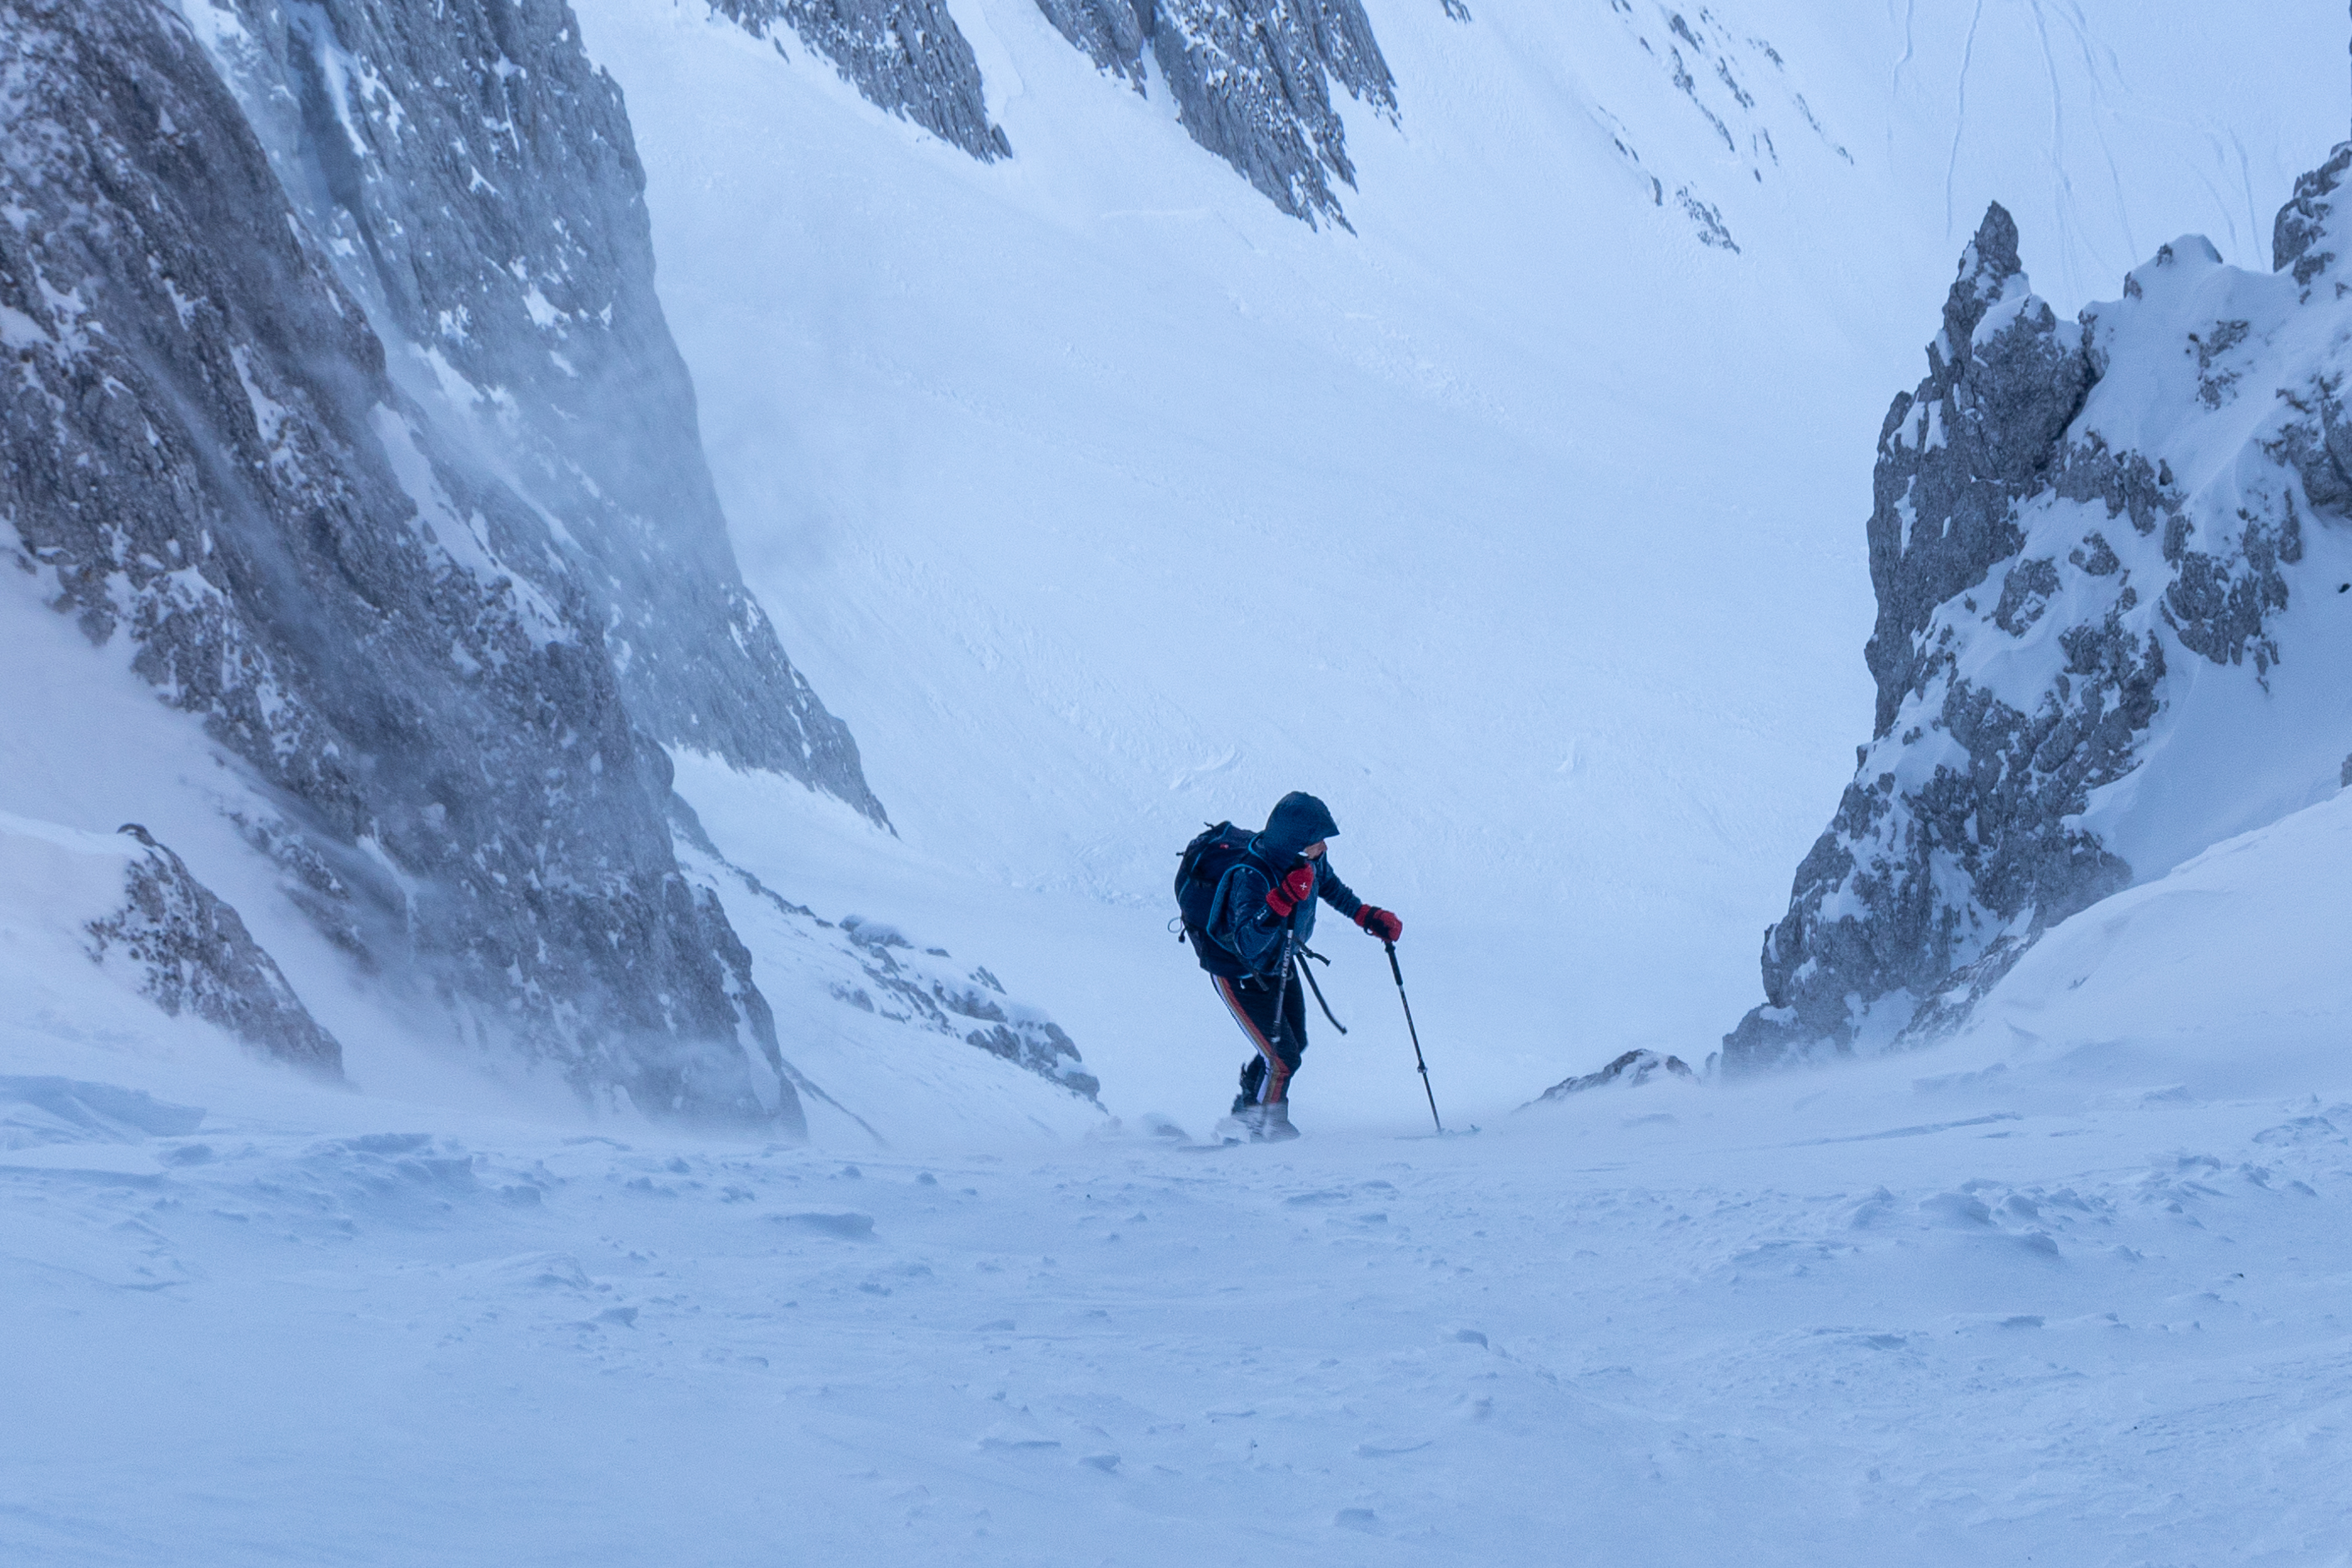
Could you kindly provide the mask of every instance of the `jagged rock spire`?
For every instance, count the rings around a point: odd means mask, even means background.
[[[1914,392],[1896,397],[1882,432],[1868,537],[1879,615],[1865,655],[1879,689],[1874,732],[1885,735],[1916,674],[1920,654],[1913,643],[1936,605],[1975,583],[2018,547],[2012,502],[2038,486],[2093,378],[2077,331],[2063,331],[2050,306],[2032,295],[2019,258],[2017,226],[2006,209],[1992,203],[1962,258],[1943,310],[1942,330],[1928,347],[1929,374]]]
[[[2352,168],[2352,141],[2337,145],[2326,163],[2298,177],[2292,198],[2281,208],[2274,222],[2273,244],[2273,270],[2292,270],[2298,285],[2306,286],[2336,258],[2332,250],[2320,248],[2320,242],[2327,238],[2335,205],[2334,197],[2347,170]]]

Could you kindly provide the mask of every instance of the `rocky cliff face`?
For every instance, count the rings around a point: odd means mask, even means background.
[[[1355,184],[1342,122],[1330,99],[1333,82],[1392,121],[1398,117],[1397,89],[1360,0],[1036,0],[1040,10],[1066,39],[1111,76],[1148,92],[1147,49],[1157,65],[1192,138],[1231,165],[1284,212],[1310,223],[1347,223],[1333,182]],[[787,28],[828,59],[868,100],[924,128],[984,162],[1013,154],[1005,134],[988,117],[982,79],[971,46],[940,0],[712,0],[713,8],[761,37],[772,37]],[[1447,13],[1467,22],[1468,11],[1446,0]]]
[[[1147,90],[1142,53],[1148,43],[1190,135],[1205,149],[1223,158],[1284,212],[1313,224],[1321,218],[1347,226],[1332,181],[1355,184],[1354,169],[1346,153],[1344,127],[1329,98],[1333,81],[1393,121],[1399,110],[1394,83],[1359,0],[1038,0],[1039,7],[1060,32],[1106,70]]]
[[[367,966],[419,983],[469,1039],[552,1062],[587,1094],[618,1090],[647,1110],[797,1125],[798,1109],[771,1065],[777,1049],[712,941],[715,901],[679,875],[646,759],[658,753],[624,697],[629,605],[577,562],[595,549],[402,390],[365,304],[328,259],[401,273],[415,285],[410,310],[465,324],[466,299],[438,292],[451,239],[417,214],[375,209],[367,227],[310,229],[197,37],[172,13],[137,0],[1,6],[0,330],[11,364],[0,395],[7,455],[0,505],[41,592],[100,642],[128,637],[140,671],[206,725],[283,809],[248,829],[289,868],[325,925]],[[522,78],[561,52],[530,48],[519,10],[484,5],[478,33],[438,17],[440,37]],[[627,149],[590,117],[582,140],[625,173]],[[320,162],[357,153],[342,114],[313,132],[344,138]],[[383,111],[407,128],[416,111],[385,96]],[[645,724],[663,727],[678,710],[653,701]],[[519,424],[527,387],[504,386]],[[655,691],[690,689],[673,668]],[[467,174],[506,171],[486,152]]]
[[[1005,134],[988,119],[981,74],[972,50],[942,0],[711,0],[712,7],[758,37],[770,37],[787,27],[828,60],[870,101],[929,131],[983,162],[1013,154]]]
[[[2346,298],[2331,241],[2349,146],[2305,180],[2277,223],[2276,271],[2266,277],[2227,267],[2201,237],[2178,240],[2126,280],[2125,298],[2063,324],[2026,287],[2009,216],[1995,206],[1964,257],[1920,387],[1895,399],[1882,434],[1868,542],[1880,615],[1865,655],[1879,689],[1874,731],[1830,826],[1799,868],[1788,913],[1765,934],[1765,1002],[1725,1038],[1726,1067],[1749,1068],[1814,1052],[1922,1042],[1947,1032],[2047,927],[2203,847],[2335,788],[2350,733],[2326,688],[2343,631],[2326,612],[2340,589],[2352,453],[2337,394],[2347,369]]]
[[[740,581],[698,441],[692,388],[656,302],[641,178],[617,88],[588,64],[562,0],[461,0],[432,9],[341,0],[296,6],[186,0],[180,16],[142,0],[0,3],[0,517],[30,587],[102,645],[125,639],[135,667],[248,771],[237,827],[283,869],[285,890],[420,1029],[556,1069],[590,1100],[791,1133],[803,1126],[792,1068],[710,864],[680,853],[667,745],[799,779],[887,825],[846,730],[814,699]],[[269,959],[180,867],[109,941],[140,953],[210,953],[242,980],[155,999],[254,1018],[278,1056],[329,1062],[332,1039],[222,998],[271,992]],[[973,1040],[1083,1094],[1076,1059]]]
[[[826,711],[786,658],[765,615],[743,588],[701,447],[693,389],[657,300],[643,177],[618,87],[589,63],[562,0],[415,7],[351,0],[285,7],[269,0],[186,0],[184,9],[244,105],[308,233],[388,348],[387,372],[435,424],[436,437],[540,517],[539,537],[508,567],[532,580],[562,577],[589,601],[633,721],[656,741],[718,754],[736,766],[784,772],[883,819],[846,728]]]

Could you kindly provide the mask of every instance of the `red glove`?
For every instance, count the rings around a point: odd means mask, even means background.
[[[1266,895],[1265,903],[1278,919],[1288,921],[1298,904],[1310,899],[1314,894],[1317,873],[1313,866],[1299,866],[1287,872]]]
[[[1392,912],[1367,904],[1360,909],[1356,918],[1356,923],[1369,934],[1375,935],[1387,943],[1393,943],[1402,938],[1402,920]]]

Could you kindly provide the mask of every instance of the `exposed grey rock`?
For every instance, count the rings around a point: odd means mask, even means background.
[[[1147,74],[1140,57],[1150,35],[1154,15],[1154,0],[1036,0],[1042,13],[1069,42],[1087,55],[1100,69],[1131,82],[1139,94],[1146,90]]]
[[[1699,199],[1685,186],[1677,191],[1677,199],[1685,213],[1691,220],[1702,244],[1738,254],[1740,249],[1717,207]]]
[[[2200,369],[2199,397],[2210,408],[2217,409],[2234,399],[2242,371],[2216,366],[2246,341],[2252,323],[2244,320],[2217,321],[2210,333],[2191,335],[2190,341],[2196,353]]]
[[[2184,646],[2219,663],[2241,664],[2250,654],[2258,672],[2265,674],[2280,655],[2276,640],[2267,633],[2265,616],[2285,608],[2289,594],[2279,566],[2297,563],[2303,554],[2299,519],[2291,509],[2277,530],[2250,518],[2230,554],[2215,555],[2185,548],[2186,533],[2168,535],[2166,554],[2176,563],[2179,571],[2161,599],[2161,612]]]
[[[2352,499],[2352,428],[2338,400],[2341,369],[2300,370],[2231,468],[2191,496],[2160,452],[2111,447],[2104,429],[2147,430],[2160,444],[2190,420],[2228,408],[2281,323],[2275,296],[2250,284],[2233,296],[2268,317],[2195,321],[2219,255],[2200,238],[2166,247],[2126,281],[2124,301],[2086,310],[2078,328],[2063,328],[2025,287],[2008,216],[1995,206],[1966,255],[1920,389],[1897,398],[1882,434],[1869,537],[1880,615],[1866,654],[1879,688],[1874,736],[1830,826],[1798,869],[1787,915],[1766,931],[1761,964],[1767,1001],[1725,1038],[1725,1068],[1743,1071],[1822,1048],[1919,1043],[1955,1029],[2047,928],[2130,884],[2134,870],[2083,823],[2095,794],[2142,766],[2178,660],[2250,667],[2259,691],[2283,657],[2278,619],[2305,552],[2305,511],[2340,521]],[[2302,182],[2278,225],[2279,268],[2294,269],[2303,310],[2334,307],[2319,286],[2335,267],[2333,193],[2352,159],[2352,145]],[[2110,376],[2124,392],[2099,416],[2074,423],[2094,386]],[[2164,379],[2183,353],[2196,361],[2194,385]],[[2180,399],[2137,415],[2149,396]]]
[[[804,951],[821,953],[832,1000],[896,1024],[962,1040],[1090,1100],[1096,1100],[1100,1083],[1086,1069],[1077,1046],[1061,1027],[1040,1010],[1014,1002],[984,964],[960,973],[948,953],[942,947],[921,948],[891,926],[852,914],[830,922],[766,886],[760,878],[730,860],[710,838],[689,805],[672,795],[669,814],[687,869],[729,879],[790,922]],[[808,1093],[853,1114],[778,1058],[774,1068]]]
[[[1849,151],[1835,141],[1803,95],[1790,86],[1786,60],[1769,40],[1728,25],[1725,18],[1704,7],[1684,12],[1666,5],[1636,5],[1633,0],[1607,0],[1637,48],[1655,64],[1724,153],[1744,166],[1745,183],[1766,184],[1784,163],[1773,127],[1792,134],[1796,128],[1769,100],[1781,99],[1828,153],[1849,166],[1854,162]],[[1740,249],[1718,205],[1702,195],[1708,175],[1689,179],[1664,176],[1644,163],[1622,122],[1597,103],[1591,107],[1622,157],[1649,187],[1654,204],[1664,207],[1670,188],[1700,244],[1738,253]]]
[[[2042,616],[2051,596],[2058,591],[2060,584],[2053,557],[2018,562],[2005,575],[2001,595],[1993,616],[1994,623],[2013,637],[2022,637]]]
[[[983,966],[961,979],[917,961],[910,943],[895,931],[850,915],[839,923],[858,952],[868,980],[878,996],[857,989],[852,1003],[898,1020],[952,1036],[1058,1083],[1082,1098],[1095,1100],[1100,1082],[1085,1069],[1076,1046],[1060,1026],[1034,1010],[1009,1003],[1002,986]]]
[[[1678,1077],[1696,1082],[1696,1073],[1678,1058],[1647,1049],[1629,1050],[1592,1073],[1570,1078],[1551,1087],[1528,1106],[1556,1101],[1611,1084],[1637,1087],[1658,1076]]]
[[[2138,526],[2162,503],[2134,464],[2100,451],[2068,452],[2063,437],[2095,378],[2080,329],[2067,331],[2025,286],[2011,219],[1995,205],[1963,258],[1920,388],[1896,397],[1882,433],[1868,538],[1880,615],[1865,656],[1879,686],[1874,742],[1827,830],[1799,868],[1788,914],[1766,932],[1761,965],[1767,999],[1724,1041],[1727,1070],[1750,1069],[1821,1042],[1849,1049],[1862,1007],[1898,991],[1922,1000],[1948,991],[1955,970],[1984,963],[1963,981],[1979,994],[2041,929],[2128,883],[2128,867],[2065,819],[2084,809],[2088,790],[2128,772],[2164,669],[2161,646],[2124,632],[2117,618],[2065,632],[2066,669],[2030,714],[1958,676],[1951,627],[1929,635],[1937,612],[2022,549],[2018,501],[2045,488],[2106,498]],[[2014,637],[2026,635],[2060,586],[2054,557],[2012,565],[1989,619]],[[1918,742],[1958,747],[1958,755],[1900,781],[1895,757]],[[1898,739],[1889,733],[1907,700],[1928,721]],[[1916,1021],[1925,1029],[1951,1021],[1932,1008]],[[1949,898],[1952,884],[1970,889],[1965,909]]]
[[[1967,250],[1945,306],[1942,331],[1927,348],[1930,374],[1914,393],[1897,395],[1882,431],[1867,541],[1879,615],[1864,656],[1878,686],[1875,733],[1885,735],[1906,693],[1916,689],[1927,655],[1916,640],[1937,605],[1984,580],[1991,565],[2014,554],[2022,541],[2013,516],[2016,501],[2043,486],[2061,454],[2061,438],[2095,379],[2077,328],[2062,331],[2053,310],[2028,289],[2017,252],[2017,230],[2009,214],[1995,203]]]
[[[390,349],[389,371],[440,425],[446,443],[547,521],[518,520],[501,563],[531,582],[569,578],[597,616],[632,719],[655,740],[794,776],[884,821],[845,726],[822,708],[742,583],[700,443],[694,390],[657,300],[643,176],[618,86],[590,64],[563,0],[463,0],[429,8],[370,0],[329,0],[290,8],[270,0],[184,0],[194,16],[220,30],[215,48],[306,226]]]
[[[1225,159],[1281,210],[1313,225],[1319,216],[1348,227],[1331,177],[1354,186],[1354,169],[1346,153],[1344,125],[1330,100],[1328,83],[1334,81],[1393,121],[1399,113],[1395,85],[1359,0],[1158,0],[1150,32],[1155,58],[1188,132],[1203,148]]]
[[[1398,112],[1395,87],[1360,0],[1036,0],[1043,16],[1101,70],[1148,91],[1148,47],[1193,140],[1226,161],[1286,213],[1309,222],[1347,222],[1332,183],[1355,184],[1342,122],[1329,98],[1333,80],[1392,121]],[[1013,154],[1003,130],[990,122],[978,61],[943,0],[709,0],[712,8],[762,38],[787,27],[827,58],[868,100],[927,129],[984,162]],[[1469,13],[1454,0],[1444,0],[1447,15],[1467,21]]]
[[[123,907],[87,926],[97,960],[136,966],[138,988],[173,1017],[185,1011],[208,1021],[277,1060],[340,1079],[342,1050],[335,1038],[315,1022],[269,955],[253,941],[237,911],[197,881],[178,856],[136,824],[121,829],[142,847],[129,862]]]
[[[292,97],[271,135],[335,204],[293,205],[241,108],[185,26],[147,0],[0,0],[0,509],[32,585],[100,642],[123,635],[164,700],[200,717],[281,811],[257,824],[328,921],[393,983],[416,988],[420,1027],[436,1016],[483,1050],[514,1049],[553,1065],[586,1096],[621,1091],[650,1113],[800,1126],[789,1084],[761,1092],[756,997],[678,868],[634,718],[672,733],[699,712],[719,750],[781,758],[782,707],[702,708],[704,681],[749,689],[763,667],[629,640],[642,603],[630,584],[680,578],[654,607],[751,636],[722,537],[689,507],[631,534],[630,506],[575,531],[531,491],[557,482],[562,366],[533,380],[527,335],[534,293],[577,331],[536,353],[576,353],[584,386],[628,374],[623,348],[604,348],[584,322],[631,333],[666,399],[634,164],[610,83],[587,74],[568,11],[554,0],[457,0],[428,15],[340,5],[233,15],[188,0],[247,81],[282,68]],[[487,428],[519,432],[504,447],[467,439],[387,367],[385,337],[431,321],[443,363],[481,390]],[[570,183],[499,219],[460,198],[532,176]],[[670,412],[641,409],[642,428],[605,430],[632,452],[691,437]],[[365,155],[373,133],[418,188],[409,208]],[[667,561],[616,564],[677,515],[678,547]],[[627,691],[615,666],[642,657],[663,668]],[[511,260],[518,289],[488,289],[484,262]],[[436,172],[429,129],[466,140]],[[531,244],[533,223],[558,233],[560,258]],[[611,400],[573,405],[593,420],[620,420]]]
[[[1099,68],[1145,90],[1148,73],[1142,56],[1148,44],[1189,133],[1200,145],[1223,158],[1281,209],[1313,225],[1321,217],[1348,226],[1331,179],[1354,186],[1354,170],[1346,154],[1344,125],[1330,100],[1328,84],[1334,80],[1393,121],[1399,113],[1395,87],[1360,0],[1036,0],[1042,13]],[[1448,0],[1447,14],[1467,21],[1469,14]]]
[[[2335,258],[2335,251],[2316,248],[2326,237],[2335,204],[2333,199],[2347,170],[2352,170],[2352,142],[2338,146],[2326,164],[2299,177],[2293,196],[2273,220],[2273,265],[2276,271],[2291,270],[2298,285],[2307,286]]]
[[[2352,513],[2352,421],[2347,421],[2340,396],[2342,378],[2323,373],[2315,374],[2303,387],[2281,389],[2280,395],[2300,417],[2284,427],[2270,447],[2270,455],[2295,470],[2307,498],[2314,506],[2340,514]]]
[[[923,127],[983,162],[1012,155],[1005,133],[988,120],[982,77],[972,50],[942,0],[710,0],[711,7],[763,38],[781,23],[825,57],[872,103]],[[1098,0],[1106,11],[1118,0]]]

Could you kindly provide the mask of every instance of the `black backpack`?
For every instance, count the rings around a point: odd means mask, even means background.
[[[1188,843],[1182,854],[1174,885],[1181,925],[1180,939],[1192,939],[1198,944],[1211,942],[1206,931],[1214,910],[1217,892],[1227,872],[1244,858],[1265,872],[1270,884],[1275,876],[1249,848],[1255,835],[1248,829],[1235,827],[1230,821],[1211,825]]]

